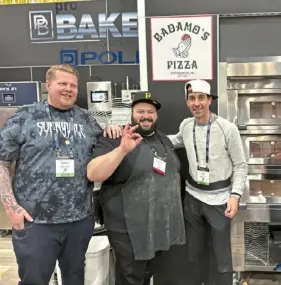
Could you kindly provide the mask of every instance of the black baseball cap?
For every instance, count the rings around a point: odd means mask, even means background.
[[[161,104],[159,102],[157,97],[151,93],[147,91],[138,91],[140,92],[136,92],[133,99],[131,107],[133,107],[135,104],[143,102],[144,103],[148,103],[154,105],[157,110],[159,110],[161,108]]]

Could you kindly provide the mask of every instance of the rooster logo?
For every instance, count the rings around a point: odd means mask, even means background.
[[[178,57],[183,58],[187,58],[188,56],[188,50],[190,49],[191,45],[191,39],[190,35],[186,34],[185,34],[183,35],[182,35],[180,43],[179,43],[177,48],[174,48],[172,49],[173,51],[177,58]]]

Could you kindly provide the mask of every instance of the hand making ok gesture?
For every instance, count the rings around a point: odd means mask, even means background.
[[[129,153],[130,152],[141,142],[142,138],[141,134],[135,133],[135,130],[139,127],[137,126],[139,125],[131,127],[129,126],[131,125],[127,124],[123,131],[120,147],[125,153]]]

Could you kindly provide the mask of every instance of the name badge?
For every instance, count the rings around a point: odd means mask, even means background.
[[[209,185],[210,181],[209,176],[209,169],[205,168],[198,167],[197,170],[197,183],[203,185]]]
[[[166,162],[163,160],[159,158],[155,157],[154,156],[153,165],[153,170],[163,175],[165,175],[166,166]]]
[[[73,159],[69,159],[65,158],[67,159],[56,159],[56,177],[74,177],[75,175],[74,161]]]

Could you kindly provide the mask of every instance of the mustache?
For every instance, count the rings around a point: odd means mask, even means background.
[[[151,122],[152,124],[153,120],[149,118],[147,118],[139,120],[140,123],[144,122],[148,121],[146,122]]]

